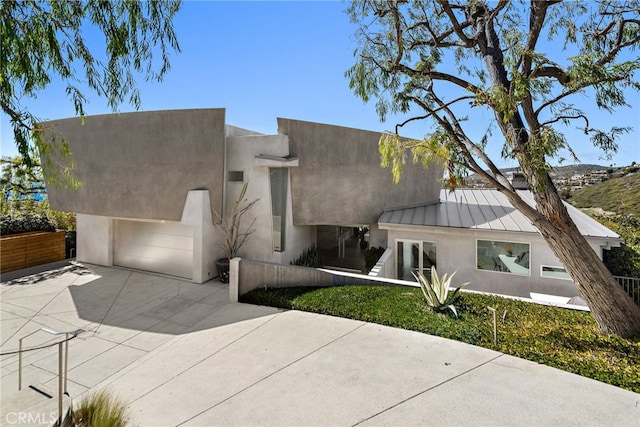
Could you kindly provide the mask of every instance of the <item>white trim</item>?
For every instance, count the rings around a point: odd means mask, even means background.
[[[398,272],[398,242],[402,242],[413,243],[418,244],[419,255],[421,254],[423,253],[423,243],[430,243],[436,246],[436,261],[435,265],[437,266],[438,252],[438,242],[429,240],[417,240],[413,239],[395,238],[394,241],[393,251],[394,253],[394,276],[399,280],[403,280],[397,278]],[[423,261],[423,257],[419,256],[418,259],[418,271],[424,271]]]
[[[572,280],[570,276],[564,267],[560,266],[542,265],[540,265],[540,276],[541,278],[545,278],[561,280],[565,280],[572,281]],[[560,269],[564,270],[568,277],[560,277],[545,275],[543,274],[543,270],[545,267],[549,268],[553,268]]]

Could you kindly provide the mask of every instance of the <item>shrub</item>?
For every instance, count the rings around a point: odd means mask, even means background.
[[[108,392],[103,390],[92,394],[82,400],[77,408],[70,407],[62,422],[62,427],[123,427],[127,425],[126,404],[113,396]]]
[[[0,233],[3,235],[35,231],[55,231],[55,227],[48,217],[42,214],[37,214],[30,213],[26,214],[1,215],[0,219],[1,226]]]
[[[613,275],[631,277],[640,277],[640,218],[633,216],[624,216],[623,215],[610,217],[596,217],[595,219],[618,234],[625,240],[625,244],[619,247],[614,247],[609,250],[603,251],[603,261]]]
[[[317,268],[321,266],[320,258],[319,253],[316,247],[314,246],[303,250],[302,254],[298,258],[293,260],[290,264],[293,265],[309,267],[313,268]]]
[[[66,230],[76,230],[76,217],[74,213],[51,210],[48,201],[28,200],[21,200],[20,205],[8,200],[2,202],[2,213],[0,216],[1,228],[0,232],[3,234],[12,234],[33,231],[53,231],[57,229]]]

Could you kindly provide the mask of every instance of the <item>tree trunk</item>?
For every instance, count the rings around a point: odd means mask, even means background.
[[[536,203],[536,209],[533,209],[512,190],[503,190],[513,206],[526,216],[538,229],[549,246],[564,266],[589,307],[601,333],[609,334],[613,333],[625,338],[640,336],[640,309],[617,282],[580,232],[571,218],[547,172],[540,167],[546,164],[543,152],[530,145],[538,143],[529,139],[530,134],[540,135],[540,125],[534,116],[534,123],[529,123],[529,130],[525,127],[519,110],[515,108],[510,117],[505,117],[505,112],[492,106],[498,124],[507,142],[513,150],[532,190]],[[483,9],[476,17],[474,22],[479,50],[483,57],[488,76],[493,86],[509,93],[510,83],[498,37],[490,10]]]
[[[541,215],[529,218],[539,230],[546,242],[564,266],[589,307],[601,333],[606,334],[615,334],[625,338],[640,336],[640,309],[618,283],[577,228],[553,186],[551,179],[547,177],[547,182],[542,191],[533,191],[538,211]],[[524,209],[518,209],[529,217]]]

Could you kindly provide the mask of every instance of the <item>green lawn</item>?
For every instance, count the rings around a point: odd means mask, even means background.
[[[315,288],[301,287],[278,289],[257,289],[243,296],[241,302],[301,310],[360,320],[436,335],[488,348],[598,380],[636,392],[640,392],[640,339],[627,340],[614,336],[598,335],[596,323],[589,313],[539,305],[493,296],[463,293],[457,304],[459,316],[458,320],[452,315],[437,314],[428,310],[420,298],[422,294],[418,288],[402,287],[343,286],[345,287]],[[486,306],[498,309],[498,344],[494,345],[493,338],[492,315]]]

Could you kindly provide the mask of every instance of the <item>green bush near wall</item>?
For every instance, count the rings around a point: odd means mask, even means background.
[[[640,278],[640,218],[633,216],[621,216],[601,217],[595,217],[595,219],[618,234],[623,238],[625,243],[620,247],[616,247],[603,251],[603,261],[613,275]]]
[[[289,263],[292,265],[302,266],[314,268],[319,268],[321,265],[320,256],[316,246],[311,247],[303,250],[302,254],[297,258]]]
[[[46,215],[34,213],[35,214],[3,215],[0,218],[0,233],[4,235],[36,231],[55,231],[55,226]]]
[[[47,201],[27,200],[21,200],[19,205],[10,201],[3,202],[0,217],[0,234],[5,235],[37,231],[46,231],[65,230],[66,252],[67,258],[75,254],[76,242],[76,219],[75,214],[67,212],[56,211],[51,209]]]

